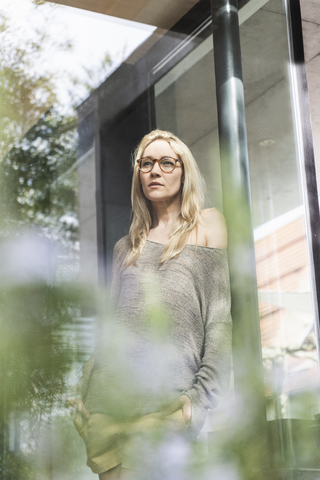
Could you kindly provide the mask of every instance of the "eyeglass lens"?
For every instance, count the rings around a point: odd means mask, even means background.
[[[176,165],[176,160],[170,157],[162,157],[159,162],[161,170],[165,172],[169,172],[173,171]],[[140,170],[144,172],[147,172],[151,171],[154,165],[158,160],[155,159],[153,160],[147,157],[140,160]]]

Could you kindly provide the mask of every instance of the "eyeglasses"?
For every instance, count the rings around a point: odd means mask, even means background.
[[[148,157],[143,157],[145,158],[138,159],[137,162],[139,168],[142,173],[149,173],[153,168],[156,162],[157,162],[161,170],[166,173],[172,172],[176,167],[178,162],[182,164],[182,160],[173,158],[171,157],[163,157],[160,159],[152,159]]]

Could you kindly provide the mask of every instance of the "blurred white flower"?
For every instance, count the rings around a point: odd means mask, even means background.
[[[22,283],[38,281],[50,281],[53,277],[55,270],[56,261],[58,252],[56,246],[49,240],[43,236],[39,235],[36,231],[25,231],[16,235],[12,235],[1,242],[0,251],[0,282],[5,283]]]

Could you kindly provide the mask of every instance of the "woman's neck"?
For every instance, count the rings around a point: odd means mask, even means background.
[[[156,202],[152,202],[152,217],[153,219],[152,224],[152,228],[158,228],[156,227],[164,228],[170,225],[172,226],[181,212],[181,200],[179,196],[169,201],[164,200]]]
[[[148,239],[162,243],[166,243],[169,241],[172,228],[180,213],[181,213],[181,210],[180,199],[179,202],[172,203],[169,205],[164,202],[153,202],[153,219],[152,226],[149,232]]]

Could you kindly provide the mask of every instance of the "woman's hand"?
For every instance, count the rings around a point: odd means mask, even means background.
[[[73,397],[68,397],[66,400],[66,404],[75,425],[78,429],[82,427],[83,423],[84,420],[88,420],[90,418],[90,414],[83,403],[79,398]]]
[[[184,394],[180,396],[165,410],[165,415],[169,415],[180,409],[182,409],[182,415],[187,425],[191,422],[192,414],[192,406],[190,398],[186,395]]]

